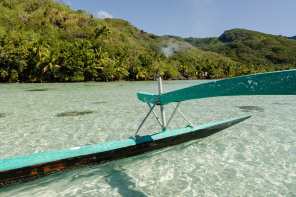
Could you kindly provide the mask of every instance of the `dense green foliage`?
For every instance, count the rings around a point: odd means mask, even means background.
[[[253,35],[237,38],[232,31],[224,33],[220,38],[196,39],[187,39],[185,43],[182,38],[171,36],[158,36],[150,34],[136,28],[126,21],[118,19],[98,19],[82,10],[72,11],[69,6],[50,0],[0,0],[0,82],[45,82],[90,81],[137,80],[155,79],[159,75],[166,79],[183,78],[222,78],[286,68],[295,67],[295,40],[263,34],[264,38],[254,39]]]

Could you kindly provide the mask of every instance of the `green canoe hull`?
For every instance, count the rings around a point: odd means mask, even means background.
[[[194,127],[188,127],[181,129],[174,130],[143,136],[138,139],[131,138],[123,140],[98,144],[72,148],[40,153],[12,158],[4,159],[0,160],[0,188],[16,182],[21,182],[31,180],[62,170],[73,167],[91,164],[102,163],[109,161],[128,157],[163,148],[176,145],[185,142],[209,136],[234,125],[251,117],[250,115],[240,117],[217,122],[201,125]]]

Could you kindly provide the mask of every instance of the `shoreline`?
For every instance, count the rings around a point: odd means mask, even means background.
[[[98,83],[102,82],[106,82],[110,83],[115,82],[136,82],[153,81],[157,81],[157,79],[150,79],[146,80],[123,80],[105,81],[101,80],[93,81],[71,81],[53,82],[48,81],[36,82],[0,82],[0,84],[37,84],[54,83],[91,83],[98,82]],[[208,79],[202,78],[204,79],[192,78],[187,79],[185,78],[175,78],[173,79],[163,79],[163,81],[174,81],[181,80],[179,81],[194,80],[216,80],[227,79],[225,78],[214,78]]]

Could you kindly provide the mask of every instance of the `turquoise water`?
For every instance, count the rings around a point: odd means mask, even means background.
[[[30,182],[14,185],[0,189],[0,196],[124,196],[296,196],[296,96],[246,96],[244,97],[227,97],[203,99],[183,102],[180,107],[181,111],[195,124],[207,123],[250,114],[254,117],[235,126],[220,132],[210,137],[157,151],[100,165],[96,165],[70,170],[45,177]],[[129,138],[135,132],[148,110],[148,105],[137,100],[136,94],[138,91],[157,92],[157,82],[123,82],[105,83],[14,84],[0,84],[0,159],[65,148]],[[164,81],[164,90],[169,91],[205,82],[206,81]],[[161,130],[155,119],[151,115],[140,132],[140,135],[151,134]],[[170,128],[180,128],[189,124],[177,113]],[[171,106],[166,106],[167,118],[172,110]]]

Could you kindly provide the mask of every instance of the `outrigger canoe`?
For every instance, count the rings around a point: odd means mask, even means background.
[[[212,97],[223,96],[254,95],[296,95],[296,70],[289,70],[274,72],[257,74],[209,82],[166,93],[163,93],[161,79],[159,79],[159,94],[154,94],[141,92],[137,94],[139,100],[147,103],[149,107],[149,111],[137,130],[130,138],[122,140],[91,145],[40,153],[5,159],[0,160],[0,188],[13,183],[31,180],[59,171],[69,168],[86,165],[100,163],[132,156],[159,149],[206,137],[214,134],[222,130],[230,127],[251,117],[251,115],[243,116],[206,124],[194,126],[183,113],[179,111],[178,107],[182,101]],[[147,118],[152,112],[161,127],[161,131],[155,134],[142,136],[138,135],[140,130]],[[168,130],[169,124],[177,111],[188,121],[189,125],[180,129]],[[173,102],[177,103],[174,110],[167,122],[165,117],[164,106]],[[161,118],[158,118],[154,111],[155,106],[160,106]]]

